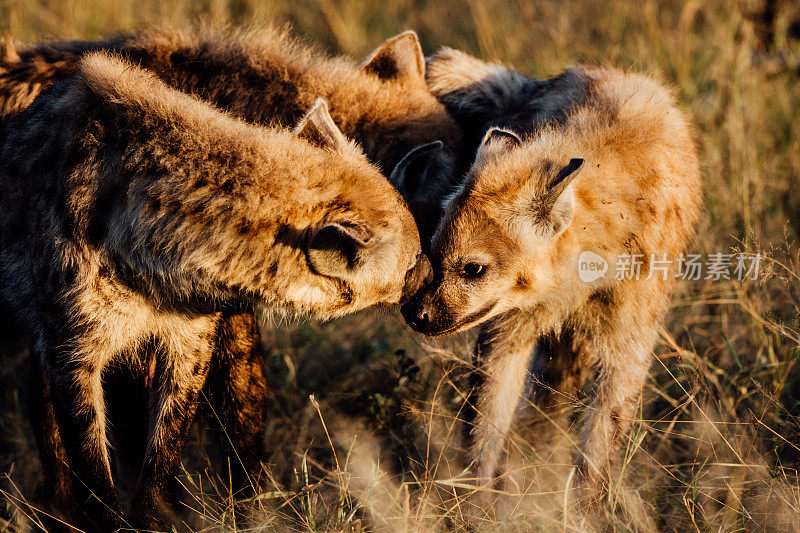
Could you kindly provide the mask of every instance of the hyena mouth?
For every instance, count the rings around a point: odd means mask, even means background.
[[[467,330],[477,325],[488,315],[493,311],[497,304],[496,301],[485,306],[477,311],[466,316],[455,322],[448,327],[438,330],[430,329],[424,333],[430,336],[441,336],[453,334]]]

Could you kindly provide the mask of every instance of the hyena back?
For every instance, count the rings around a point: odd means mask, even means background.
[[[110,469],[102,378],[110,364],[126,364],[152,374],[148,440],[141,477],[134,496],[135,525],[149,529],[163,527],[170,513],[170,487],[179,468],[181,452],[219,340],[229,334],[219,329],[228,310],[257,303],[328,319],[376,304],[393,304],[418,286],[427,261],[421,254],[417,228],[400,195],[335,126],[322,100],[304,117],[295,132],[250,126],[165,85],[150,74],[103,54],[81,58],[77,73],[49,88],[27,109],[4,124],[0,161],[0,289],[28,330],[52,402],[42,410],[51,410],[73,477],[72,489],[86,521],[103,531],[123,525]]]
[[[577,461],[581,475],[593,484],[606,480],[614,449],[629,425],[650,367],[657,328],[667,310],[678,259],[687,244],[697,220],[702,197],[696,151],[689,122],[668,90],[648,77],[605,68],[577,67],[556,78],[574,89],[569,97],[558,90],[551,96],[541,83],[492,65],[479,72],[453,70],[455,79],[441,85],[461,90],[444,93],[443,100],[474,114],[496,105],[495,119],[531,133],[520,136],[507,129],[491,128],[481,141],[473,167],[462,187],[448,200],[443,221],[434,235],[431,253],[435,281],[404,305],[405,318],[415,329],[434,336],[481,325],[475,355],[478,371],[470,403],[476,413],[469,435],[472,460],[478,477],[491,478],[496,474],[504,440],[514,420],[530,368],[547,368],[553,341],[573,359],[562,376],[572,376],[578,389],[589,368],[597,378],[587,412]],[[586,253],[607,265],[606,276],[581,280],[578,260]],[[638,275],[617,279],[616,272],[631,258],[643,262]],[[667,260],[667,270],[651,270],[653,260]],[[519,116],[528,113],[527,125]]]
[[[395,170],[390,180],[402,193],[420,228],[423,244],[427,244],[441,213],[440,199],[463,169],[457,167],[462,149],[460,129],[445,108],[428,89],[425,82],[425,61],[417,34],[409,31],[387,40],[358,65],[345,57],[331,57],[290,37],[286,32],[270,29],[247,32],[223,33],[206,29],[189,33],[172,29],[150,29],[137,34],[114,37],[104,41],[70,41],[18,47],[7,41],[0,62],[0,109],[6,117],[15,114],[31,103],[43,88],[73,72],[81,56],[95,50],[110,51],[154,72],[168,85],[197,96],[251,123],[272,126],[295,124],[319,97],[327,100],[332,117],[343,133],[360,144],[368,157],[386,175]],[[420,145],[429,145],[427,150],[409,152]]]

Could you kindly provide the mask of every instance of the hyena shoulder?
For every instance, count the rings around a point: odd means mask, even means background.
[[[587,204],[588,209],[609,209],[599,196],[612,195],[625,204],[626,210],[647,231],[621,233],[626,235],[623,245],[627,247],[654,249],[676,239],[666,251],[683,246],[697,220],[702,199],[702,187],[694,133],[690,119],[681,108],[671,90],[657,78],[610,68],[581,67],[592,88],[584,107],[579,107],[570,120],[569,134],[585,144],[599,169],[592,183],[576,189],[586,198],[593,195],[595,199]]]

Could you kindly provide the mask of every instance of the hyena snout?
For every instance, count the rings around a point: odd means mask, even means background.
[[[401,304],[408,301],[411,297],[432,281],[432,268],[430,262],[424,253],[418,253],[415,264],[406,272],[404,284],[400,301]]]
[[[437,301],[432,290],[422,290],[413,295],[400,309],[407,323],[416,331],[429,335],[436,335],[441,333],[445,328],[442,327],[448,320]]]

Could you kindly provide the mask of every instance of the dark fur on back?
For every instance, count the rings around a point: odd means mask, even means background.
[[[345,135],[359,142],[369,158],[387,175],[411,148],[439,140],[445,144],[427,173],[424,187],[415,186],[413,191],[402,191],[419,225],[424,242],[431,235],[440,214],[438,199],[463,172],[471,157],[462,153],[460,130],[448,113],[425,86],[424,63],[416,36],[410,31],[389,40],[374,52],[360,68],[346,57],[331,57],[290,37],[284,32],[271,29],[247,32],[227,33],[205,30],[190,33],[174,30],[151,29],[138,34],[115,37],[105,41],[53,43],[15,49],[8,43],[5,58],[0,58],[0,106],[5,114],[13,114],[28,105],[47,84],[74,71],[77,58],[88,51],[101,49],[114,52],[155,73],[169,85],[204,99],[251,123],[266,125],[292,125],[320,96],[328,101],[333,119]],[[418,68],[409,63],[419,62]]]
[[[569,69],[548,80],[527,77],[501,64],[484,62],[463,52],[449,48],[444,48],[427,59],[426,79],[429,88],[445,106],[459,124],[468,140],[466,145],[475,150],[486,131],[491,127],[501,127],[523,135],[531,135],[550,123],[563,123],[571,111],[583,103],[591,92],[591,81],[580,68]]]

